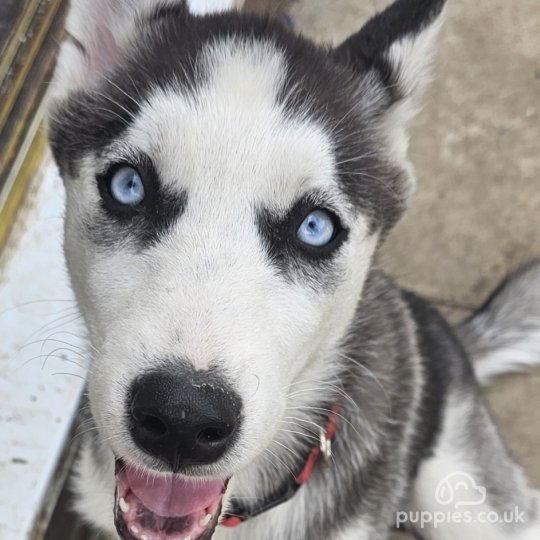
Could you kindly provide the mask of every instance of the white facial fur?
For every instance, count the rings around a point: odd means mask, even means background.
[[[211,362],[226,373],[244,401],[244,419],[236,448],[214,471],[228,476],[258,455],[276,434],[285,406],[290,384],[302,373],[302,378],[324,370],[323,364],[345,333],[355,309],[376,243],[376,234],[369,235],[366,220],[352,209],[338,187],[330,134],[309,118],[288,119],[275,101],[285,69],[281,53],[265,42],[255,46],[233,40],[208,46],[203,59],[209,75],[195,96],[160,90],[153,93],[141,109],[129,130],[105,154],[110,163],[124,159],[135,151],[146,153],[153,161],[162,182],[174,192],[187,191],[187,208],[166,236],[154,246],[139,252],[128,243],[104,251],[85,238],[84,221],[96,213],[99,197],[94,177],[104,164],[91,155],[86,158],[80,177],[66,182],[68,192],[66,252],[74,284],[86,316],[94,346],[100,351],[93,360],[89,383],[91,409],[104,438],[109,438],[115,454],[141,464],[147,459],[130,440],[124,420],[128,387],[136,376],[171,361],[190,363],[197,370],[207,370]],[[338,256],[340,279],[335,287],[315,286],[300,274],[293,280],[283,277],[269,260],[257,223],[257,208],[287,209],[303,195],[315,189],[326,192],[350,233]]]

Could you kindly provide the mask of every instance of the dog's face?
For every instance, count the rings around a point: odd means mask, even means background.
[[[297,417],[333,402],[340,365],[339,347],[347,336],[376,245],[403,212],[413,182],[406,156],[406,123],[423,80],[442,2],[398,2],[336,50],[318,48],[272,23],[230,14],[195,18],[180,2],[103,1],[74,3],[67,26],[73,38],[63,44],[51,104],[50,139],[67,191],[65,251],[72,281],[89,330],[94,351],[89,377],[89,402],[100,437],[122,463],[116,481],[122,508],[142,504],[149,515],[185,520],[178,530],[195,538],[208,533],[207,511],[216,515],[227,480],[259,459],[276,444],[303,445],[307,439],[296,440],[284,422],[293,410]],[[144,529],[130,510],[122,513],[121,534]],[[171,483],[176,503],[164,496],[164,482]],[[160,476],[156,471],[173,471],[177,476]]]

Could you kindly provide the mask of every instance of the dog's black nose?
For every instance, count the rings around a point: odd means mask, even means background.
[[[131,388],[129,402],[130,430],[133,438],[137,445],[146,452],[165,461],[176,471],[186,465],[209,464],[215,462],[223,455],[234,439],[234,435],[240,421],[241,401],[238,395],[224,383],[213,376],[203,372],[192,372],[183,376],[162,372],[152,372],[136,380]]]

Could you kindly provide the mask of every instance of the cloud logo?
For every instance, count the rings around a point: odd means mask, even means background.
[[[476,506],[481,505],[485,502],[487,495],[486,488],[477,484],[472,476],[464,472],[453,472],[441,480],[437,486],[435,496],[437,503],[446,506],[453,504],[455,508],[466,506]]]

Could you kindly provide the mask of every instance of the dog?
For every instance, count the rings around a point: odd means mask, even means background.
[[[429,77],[429,66],[444,11],[444,0],[397,0],[339,46],[318,47],[273,20],[232,10],[202,14],[180,0],[73,0],[51,90],[48,123],[50,144],[66,189],[65,253],[71,281],[88,330],[92,353],[88,379],[88,400],[81,413],[86,422],[73,483],[78,511],[90,524],[112,538],[147,540],[384,540],[398,528],[423,539],[537,540],[540,536],[539,499],[502,442],[482,398],[481,386],[497,375],[540,363],[540,262],[533,262],[511,275],[476,314],[453,329],[429,303],[393,283],[373,262],[380,246],[407,206],[416,180],[407,156],[407,128]],[[464,519],[441,519],[447,510],[466,508]],[[517,519],[502,519],[513,511]]]

